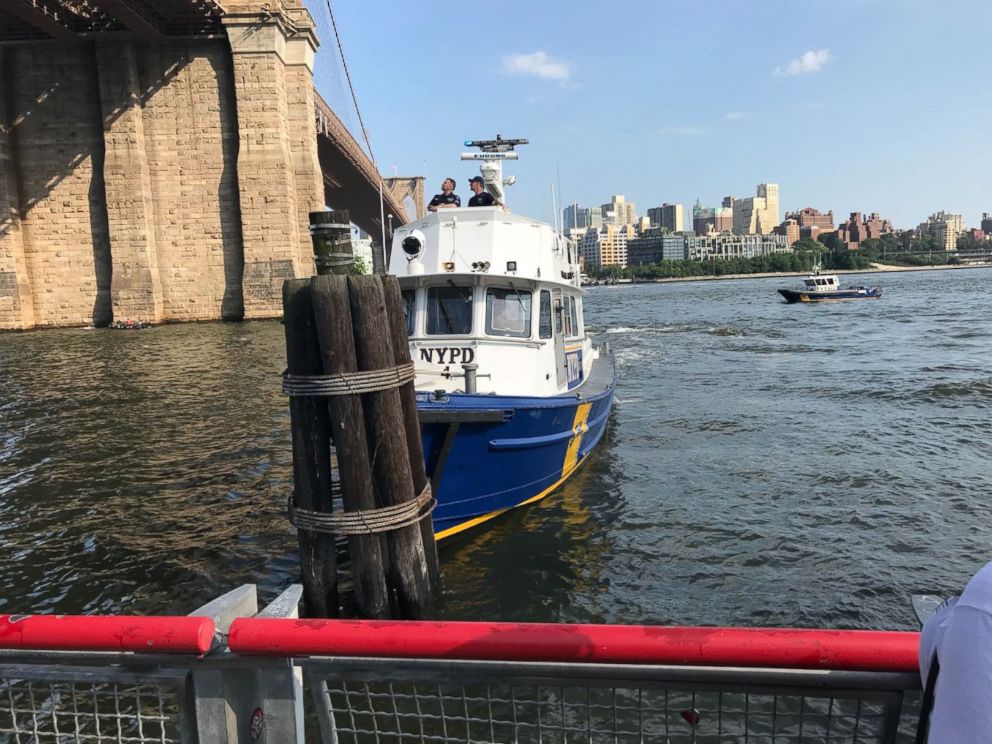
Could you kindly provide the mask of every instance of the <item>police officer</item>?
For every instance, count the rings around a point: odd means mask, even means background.
[[[989,562],[973,576],[960,597],[952,598],[926,620],[920,636],[920,671],[925,690],[918,742],[925,741],[929,744],[975,744],[992,741],[992,562]],[[929,706],[929,721],[925,714]]]
[[[461,206],[460,197],[453,193],[456,184],[453,178],[445,178],[442,184],[442,193],[434,195],[428,206],[428,210],[433,212],[440,208],[453,208]]]
[[[488,192],[484,190],[484,179],[480,176],[475,176],[469,180],[470,188],[474,195],[469,199],[468,207],[479,207],[499,205],[496,199]]]

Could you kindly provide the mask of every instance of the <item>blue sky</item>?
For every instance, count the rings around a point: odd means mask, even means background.
[[[851,211],[877,211],[902,228],[912,227],[939,209],[963,213],[967,225],[976,226],[983,211],[992,212],[992,54],[986,37],[992,21],[990,0],[716,0],[607,3],[559,2],[365,2],[333,3],[361,110],[382,172],[426,176],[430,196],[446,174],[457,178],[462,196],[474,167],[458,160],[462,140],[502,135],[530,138],[519,162],[506,167],[519,177],[508,198],[515,211],[551,220],[551,187],[560,171],[562,200],[596,206],[618,192],[637,203],[639,214],[664,202],[718,204],[723,195],[750,196],[758,182],[780,183],[782,212],[808,206],[833,211],[839,222]],[[343,82],[324,69],[317,81],[331,105],[345,104]],[[333,40],[324,27],[320,56],[334,53]],[[325,0],[307,0],[312,8]]]

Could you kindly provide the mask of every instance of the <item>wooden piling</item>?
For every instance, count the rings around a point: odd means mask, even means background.
[[[362,402],[359,394],[328,397],[328,407],[344,501],[345,511],[370,510],[376,508]],[[313,276],[310,281],[311,295],[324,374],[350,373],[358,370],[349,299],[347,276]],[[391,615],[380,535],[366,535],[352,535],[348,537],[357,611],[362,617],[386,619]]]
[[[420,494],[428,482],[424,456],[422,435],[417,410],[414,382],[410,381],[399,388],[403,420],[414,491]],[[385,275],[380,278],[382,282],[394,364],[400,366],[411,362],[406,322],[401,291],[397,278],[391,275]],[[432,521],[429,517],[421,521],[421,532],[427,568],[433,595],[437,600],[441,597],[441,580],[440,567]]]
[[[362,394],[366,427],[372,463],[372,472],[380,507],[399,505],[414,500],[418,495],[414,489],[404,420],[398,387]],[[429,617],[434,609],[424,544],[419,523],[386,532],[389,553],[388,576],[402,619],[423,619]],[[358,368],[363,371],[386,369],[395,366],[382,282],[378,276],[349,276],[348,285]]]
[[[292,396],[289,401],[291,426],[295,506],[301,509],[324,512],[332,512],[330,448],[330,423],[325,402],[319,398]],[[336,550],[332,536],[300,529],[298,534],[306,616],[316,618],[331,618],[339,615]],[[308,279],[287,280],[283,286],[283,298],[287,367],[289,373],[295,375],[320,375],[321,368]]]
[[[323,210],[309,213],[310,231],[316,271],[318,275],[338,274],[342,275],[351,273],[354,265],[354,259],[351,239],[350,214],[348,210]]]

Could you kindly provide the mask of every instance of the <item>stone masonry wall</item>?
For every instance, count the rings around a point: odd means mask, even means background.
[[[156,241],[163,298],[163,320],[238,319],[244,314],[241,287],[243,260],[237,178],[237,129],[233,83],[227,46],[224,42],[191,42],[185,45],[171,44],[152,47],[143,52],[139,68],[144,116],[145,143],[149,165]]]
[[[0,329],[109,323],[113,318],[158,321],[280,316],[281,286],[284,278],[311,275],[313,266],[307,227],[307,213],[324,205],[314,126],[313,55],[317,47],[307,13],[295,2],[263,15],[249,8],[224,18],[229,40],[180,40],[153,44],[113,38],[75,44],[41,42],[0,49]]]
[[[23,241],[16,159],[16,143],[7,113],[7,87],[2,84],[10,71],[10,64],[6,54],[0,51],[0,328],[26,328],[34,325],[34,311]]]
[[[90,44],[62,47],[40,44],[5,49],[5,57],[10,67],[5,77],[8,119],[16,145],[16,177],[19,190],[22,241],[33,303],[34,325],[82,325],[109,320],[110,261],[108,228],[103,179],[104,149],[94,52]]]

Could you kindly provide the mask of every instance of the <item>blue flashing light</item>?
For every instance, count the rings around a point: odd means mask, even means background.
[[[472,141],[467,140],[463,142],[465,146],[471,146],[472,142]]]

